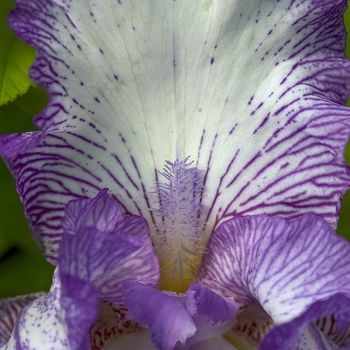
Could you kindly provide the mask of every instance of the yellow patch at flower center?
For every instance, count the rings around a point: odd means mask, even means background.
[[[160,242],[158,241],[155,246],[155,250],[160,262],[161,276],[159,284],[159,288],[163,290],[176,292],[177,293],[185,293],[188,289],[190,283],[195,281],[197,276],[199,267],[205,250],[205,246],[199,237],[197,240],[190,240],[184,236],[188,236],[184,232],[176,235],[183,238],[176,241],[171,241],[164,239]]]

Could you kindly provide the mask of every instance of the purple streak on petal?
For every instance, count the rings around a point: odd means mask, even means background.
[[[151,336],[153,342],[157,348],[167,350],[174,349],[177,342],[183,343],[196,332],[196,327],[190,315],[180,300],[176,297],[143,285],[137,282],[124,282],[123,291],[125,295],[125,303],[129,309],[129,314],[142,326],[148,326]]]
[[[228,320],[233,318],[235,314],[238,309],[238,307],[233,300],[226,299],[226,300],[208,288],[204,287],[197,283],[191,283],[189,289],[186,294],[186,307],[188,311],[192,317],[196,317],[202,314],[203,315],[208,315],[207,322],[213,321],[213,324],[221,323]]]
[[[11,298],[8,298],[0,300],[0,346],[4,345],[10,338],[17,318],[21,310],[27,305],[33,301],[45,295],[45,293],[36,293],[33,294]]]
[[[160,270],[158,258],[156,257],[149,234],[148,227],[144,219],[136,216],[131,216],[126,218],[118,225],[117,229],[128,232],[138,238],[143,242],[143,246],[138,250],[123,260],[122,264],[117,266],[106,274],[94,282],[99,291],[101,298],[117,304],[123,304],[124,297],[120,291],[122,284],[126,281],[136,280],[148,286],[153,287],[158,283],[160,275]]]
[[[350,244],[342,238],[337,236],[328,224],[311,214],[289,222],[279,218],[264,216],[239,217],[226,221],[212,235],[200,269],[197,281],[225,297],[233,297],[239,306],[243,307],[253,303],[257,299],[276,324],[288,322],[302,314],[311,305],[318,300],[327,298],[338,293],[350,294]]]
[[[68,234],[64,234],[62,238],[59,258],[58,263],[60,267],[60,275],[66,275],[73,276],[87,282],[92,282],[108,273],[121,263],[120,262],[137,250],[142,246],[142,242],[138,239],[122,231],[112,231],[107,234],[90,227],[84,227],[78,229],[74,235]]]
[[[341,294],[337,294],[325,300],[319,300],[314,303],[301,315],[290,322],[278,326],[271,330],[262,341],[261,350],[269,350],[273,349],[280,350],[289,350],[293,348],[297,348],[297,344],[299,340],[303,340],[303,333],[310,323],[320,318],[330,315],[338,315],[347,314],[347,323],[350,324],[350,319],[349,315],[350,307],[350,298]],[[332,345],[332,342],[326,338],[324,344],[320,343],[318,348],[311,347],[311,349],[339,349],[339,347]],[[310,348],[300,343],[298,345],[298,350],[309,350]],[[313,333],[317,342],[322,338],[314,329]],[[326,347],[327,345],[331,347]]]

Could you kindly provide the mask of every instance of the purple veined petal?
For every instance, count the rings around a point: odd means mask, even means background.
[[[62,225],[65,233],[73,234],[81,227],[93,227],[102,232],[109,232],[113,231],[118,223],[124,219],[119,204],[107,196],[107,189],[103,189],[92,199],[81,199],[69,202],[65,209],[65,215],[62,221]]]
[[[59,262],[61,279],[66,278],[63,276],[71,276],[86,281],[93,281],[101,277],[123,261],[126,257],[137,250],[142,246],[142,242],[134,237],[124,232],[120,231],[110,232],[108,235],[93,228],[84,228],[79,229],[75,235],[64,234],[62,239],[58,264]]]
[[[201,203],[210,209],[205,219],[207,236],[212,232],[216,224],[233,216],[265,213],[292,218],[311,211],[326,218],[332,225],[336,223],[340,197],[349,185],[349,174],[343,163],[343,149],[349,133],[349,110],[343,107],[349,92],[349,65],[344,55],[345,35],[342,16],[347,4],[347,0],[260,0],[252,2],[235,0],[208,2],[204,0],[187,2],[145,1],[141,4],[131,1],[68,1],[18,0],[9,21],[16,34],[38,50],[38,57],[31,71],[32,79],[47,89],[51,97],[49,105],[35,120],[41,131],[30,135],[1,138],[0,150],[17,181],[17,185],[33,235],[50,261],[56,261],[62,229],[60,224],[65,204],[71,199],[94,196],[101,188],[109,188],[111,195],[121,203],[123,212],[141,215],[147,219],[153,232],[159,220],[150,210],[158,200],[151,191],[166,160],[192,158],[198,169],[205,171],[205,190]]]
[[[196,317],[202,314],[207,316],[207,322],[211,322],[214,324],[221,323],[228,320],[233,318],[238,308],[234,301],[227,298],[225,299],[208,288],[204,287],[197,283],[191,283],[189,289],[186,293],[186,307],[192,317]]]
[[[288,350],[295,346],[296,350],[323,349],[321,350],[348,348],[348,346],[344,347],[340,347],[320,331],[318,327],[311,323],[317,319],[330,315],[342,316],[346,315],[346,320],[349,325],[350,321],[350,316],[349,312],[350,308],[350,298],[341,294],[337,294],[325,300],[318,300],[305,312],[300,316],[290,322],[281,325],[276,327],[269,333],[265,337],[261,345],[261,350],[268,350],[272,349],[281,350]]]
[[[314,215],[309,214],[289,222],[281,218],[265,216],[250,216],[234,218],[223,223],[212,236],[198,276],[198,282],[226,297],[232,296],[240,307],[252,304],[254,300],[258,301],[273,319],[275,323],[284,323],[298,316],[309,306],[317,300],[327,298],[338,293],[350,293],[350,244],[342,238],[337,236],[328,224]]]
[[[12,298],[8,298],[0,300],[0,347],[6,343],[10,339],[13,329],[15,325],[15,322],[21,310],[27,305],[37,299],[45,295],[45,293],[34,293],[36,294],[25,295]]]
[[[196,327],[190,315],[180,299],[176,297],[149,287],[137,282],[124,282],[123,292],[125,296],[125,304],[129,310],[129,315],[142,326],[148,326],[151,338],[157,349],[172,350],[178,342],[182,344],[196,332]]]
[[[61,244],[59,262],[61,274],[75,277],[82,280],[92,282],[96,289],[100,298],[107,301],[120,304],[124,301],[121,291],[122,283],[129,280],[136,280],[152,287],[156,285],[159,279],[159,263],[153,249],[147,222],[144,218],[136,216],[123,217],[118,203],[107,196],[106,190],[102,190],[95,198],[88,200],[84,198],[67,203],[65,216],[63,221],[64,233]]]
[[[158,260],[153,250],[151,242],[149,244],[145,245],[124,259],[120,265],[116,266],[105,274],[95,280],[94,285],[98,290],[100,297],[113,303],[122,304],[124,303],[124,297],[121,292],[121,288],[124,282],[135,280],[153,288],[158,282],[160,273]]]
[[[350,245],[343,238],[336,236],[330,226],[325,222],[310,214],[289,222],[280,218],[264,216],[250,216],[235,218],[223,223],[212,236],[198,276],[198,282],[215,291],[223,297],[233,297],[239,306],[243,308],[258,302],[272,319],[275,325],[285,324],[302,315],[312,305],[317,301],[326,299],[340,293],[350,297]],[[319,315],[309,321],[314,321],[326,315]],[[349,320],[342,321],[343,326],[349,324]],[[287,332],[291,332],[291,328],[286,328]],[[343,313],[348,311],[344,308]]]

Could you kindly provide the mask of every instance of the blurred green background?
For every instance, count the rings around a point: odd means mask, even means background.
[[[51,283],[53,268],[43,257],[33,240],[28,230],[21,203],[15,189],[15,182],[0,157],[0,298],[13,296],[41,291],[48,291]],[[34,62],[35,51],[16,38],[12,32],[6,26],[7,13],[14,7],[13,0],[0,0],[0,106],[0,134],[6,134],[36,130],[30,120],[47,104],[48,97],[45,91],[28,80],[27,69]],[[346,237],[350,240],[350,190],[344,197],[337,233]],[[350,30],[350,10],[345,15],[345,24]],[[350,164],[350,148],[348,145],[345,155],[347,164]],[[350,57],[350,38],[348,38],[347,51],[348,57]],[[13,102],[13,96],[20,95]]]

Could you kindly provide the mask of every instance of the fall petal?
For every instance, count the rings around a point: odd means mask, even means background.
[[[233,216],[265,213],[293,218],[310,211],[326,218],[332,225],[336,224],[341,195],[350,184],[350,177],[343,163],[343,151],[349,132],[349,111],[340,105],[345,103],[349,89],[349,65],[344,56],[345,34],[342,17],[347,1],[262,0],[251,2],[231,1],[162,2],[146,1],[141,4],[133,1],[66,1],[16,0],[17,8],[8,22],[17,34],[38,50],[38,57],[31,71],[31,78],[46,88],[51,96],[50,104],[35,120],[42,131],[24,136],[2,137],[0,150],[17,181],[17,185],[33,235],[50,261],[56,261],[62,231],[61,222],[65,205],[69,200],[81,197],[94,197],[101,188],[109,188],[109,194],[119,201],[124,212],[140,215],[147,219],[153,233],[161,219],[150,210],[158,200],[152,188],[166,160],[191,158],[199,169],[205,172],[205,189],[201,202],[209,209],[205,219],[207,237],[217,224]]]

